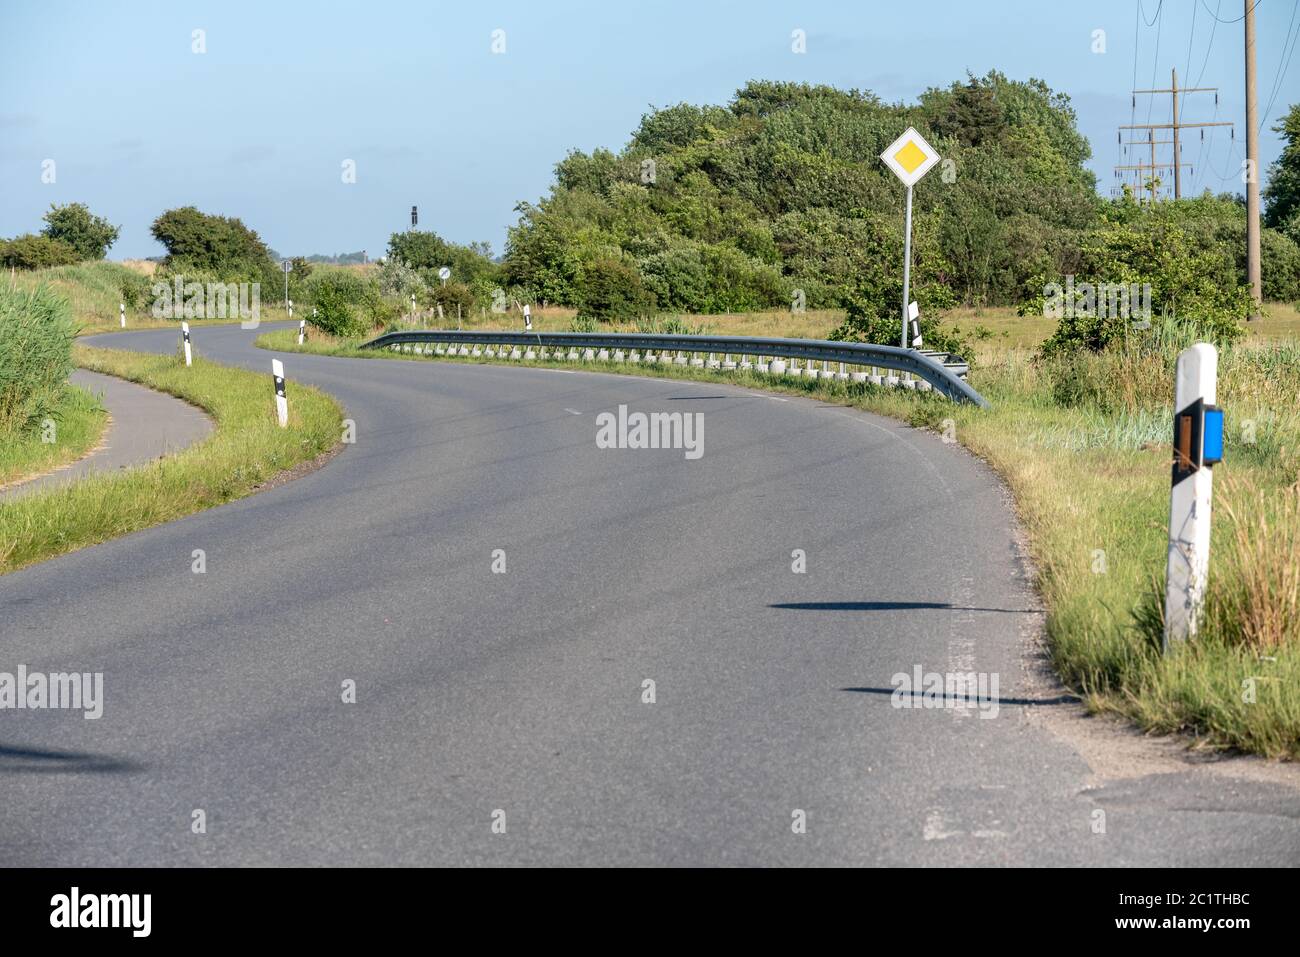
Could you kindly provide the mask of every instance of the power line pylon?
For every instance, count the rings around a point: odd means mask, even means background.
[[[1190,165],[1181,162],[1181,152],[1180,131],[1188,129],[1228,126],[1233,127],[1233,123],[1228,121],[1201,123],[1184,123],[1180,121],[1181,109],[1180,97],[1189,93],[1206,92],[1214,92],[1216,105],[1218,101],[1217,88],[1180,88],[1178,85],[1176,69],[1171,71],[1171,87],[1166,89],[1132,90],[1135,104],[1137,95],[1170,94],[1172,103],[1172,122],[1161,124],[1132,124],[1119,126],[1119,130],[1148,130],[1148,143],[1154,143],[1153,136],[1155,130],[1172,130],[1172,139],[1168,141],[1173,147],[1173,161],[1168,166],[1172,167],[1174,175],[1174,199],[1181,199],[1181,169]],[[1155,165],[1154,154],[1152,164]]]

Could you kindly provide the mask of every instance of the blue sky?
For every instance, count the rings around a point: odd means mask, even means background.
[[[1183,191],[1240,190],[1239,165],[1244,153],[1244,81],[1242,24],[1213,22],[1241,18],[1242,0],[1144,0],[1140,15],[1135,0],[913,0],[909,3],[847,2],[473,2],[123,2],[0,0],[0,237],[37,230],[48,204],[81,201],[123,228],[111,259],[159,254],[148,225],[160,211],[180,204],[240,217],[281,253],[381,252],[391,232],[408,227],[410,205],[420,206],[420,225],[455,241],[487,240],[499,254],[519,200],[536,200],[547,191],[554,165],[570,148],[623,147],[645,109],[681,101],[723,103],[750,78],[795,80],[869,89],[889,101],[912,101],[923,89],[996,68],[1014,78],[1039,77],[1072,98],[1104,189],[1113,182],[1117,124],[1131,122],[1131,87],[1167,87],[1170,72],[1221,90],[1217,118],[1212,95],[1187,96],[1184,120],[1237,119],[1236,143],[1220,130],[1205,150],[1195,138],[1184,147],[1184,160],[1198,163]],[[1278,77],[1288,30],[1300,33],[1295,0],[1258,0],[1260,115],[1278,86],[1260,141],[1265,165],[1278,155],[1277,119],[1300,95],[1300,62]],[[791,52],[791,31],[806,31],[807,53]],[[1168,96],[1150,108],[1151,122],[1167,121]],[[56,182],[41,183],[42,161],[56,162]],[[192,53],[192,31],[205,30],[206,53]],[[356,161],[356,183],[342,183],[342,162]],[[505,54],[492,53],[492,32],[505,31]],[[1106,53],[1091,52],[1096,29],[1106,31]],[[1139,97],[1137,122],[1146,122],[1148,101]]]

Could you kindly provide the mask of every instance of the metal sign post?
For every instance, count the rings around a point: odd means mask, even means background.
[[[881,154],[881,158],[907,188],[906,197],[902,310],[902,322],[900,344],[902,348],[908,348],[909,305],[913,186],[939,161],[940,156],[914,128],[910,127]]]
[[[292,262],[286,259],[282,261],[282,270],[284,274],[284,298],[286,311],[288,308],[288,281],[289,273],[292,269]]]
[[[1208,572],[1211,522],[1212,466],[1223,458],[1223,412],[1215,406],[1217,387],[1217,353],[1213,345],[1199,343],[1183,351],[1177,359],[1169,531],[1167,561],[1164,648],[1167,654],[1173,644],[1196,636]]]

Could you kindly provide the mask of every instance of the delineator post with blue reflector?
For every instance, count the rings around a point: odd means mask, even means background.
[[[1223,413],[1215,404],[1217,388],[1217,352],[1211,344],[1199,343],[1183,351],[1177,360],[1166,590],[1164,646],[1167,653],[1171,645],[1195,636],[1204,599],[1210,544],[1212,480],[1211,466],[1223,459]]]

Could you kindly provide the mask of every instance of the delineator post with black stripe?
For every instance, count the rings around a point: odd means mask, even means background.
[[[1204,599],[1209,563],[1211,520],[1212,466],[1223,458],[1223,412],[1217,408],[1217,352],[1213,345],[1198,343],[1183,351],[1177,359],[1166,589],[1164,647],[1167,653],[1173,644],[1195,637]]]
[[[272,362],[278,420],[280,427],[287,427],[288,417],[287,399],[286,395],[284,371],[282,361],[274,358]]]
[[[182,340],[185,362],[187,367],[192,366],[192,354],[190,333],[189,329],[188,322],[183,320],[181,324]]]

